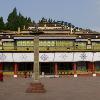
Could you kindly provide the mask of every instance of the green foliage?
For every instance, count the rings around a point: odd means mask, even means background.
[[[7,25],[7,29],[10,30],[17,30],[17,25],[18,23],[17,22],[18,18],[17,13],[17,9],[15,8],[14,7],[13,12],[10,13],[7,20],[8,21],[6,27]]]
[[[3,21],[3,17],[0,17],[0,30],[4,30],[5,29],[5,25]]]
[[[17,14],[17,10],[15,7],[12,12],[8,15],[7,22],[8,23],[4,23],[3,21],[3,17],[0,17],[0,30],[3,31],[1,30],[6,30],[17,31],[18,29],[19,26],[21,30],[26,29],[28,29],[29,26],[36,26],[36,25],[35,21],[32,21],[30,17],[26,17],[21,14],[20,12],[18,13]],[[46,26],[50,27],[54,26],[52,27],[57,26],[61,26],[63,30],[63,28],[69,28],[67,29],[72,28],[73,28],[73,30],[74,32],[78,30],[82,30],[81,31],[84,29],[74,26],[73,24],[66,22],[62,21],[58,21],[51,19],[52,18],[47,19],[43,17],[37,24],[37,25],[42,27],[43,25],[43,27]],[[89,33],[93,32],[89,29],[84,30],[87,31]]]
[[[43,17],[40,21],[39,19],[39,24],[43,24],[47,23],[47,19]]]
[[[7,20],[8,22],[6,24],[8,30],[11,30],[15,31],[19,28],[17,27],[20,27],[21,31],[25,25],[26,28],[28,28],[28,27],[33,25],[33,21],[32,23],[30,16],[29,18],[25,17],[19,12],[19,14],[17,14],[17,10],[15,7],[13,10],[9,15]]]

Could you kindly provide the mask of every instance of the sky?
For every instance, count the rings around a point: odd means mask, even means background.
[[[98,31],[100,32],[100,0],[0,0],[0,16],[2,16],[3,17],[5,22],[7,21],[7,18],[10,12],[16,7],[18,12],[20,12],[25,16],[31,17],[31,19],[37,21],[43,17],[47,18],[51,18],[55,20],[62,20],[71,23],[76,26],[81,27],[86,29],[87,28]]]

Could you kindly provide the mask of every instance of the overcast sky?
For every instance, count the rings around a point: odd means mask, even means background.
[[[5,21],[7,20],[7,18],[8,14],[14,9],[12,8],[16,7],[19,13],[19,11],[25,16],[27,16],[32,18],[32,20],[36,20],[37,21],[43,17],[50,18],[52,18],[56,20],[63,20],[69,22],[70,22],[75,25],[84,28],[91,28],[89,29],[100,31],[100,0],[0,0],[0,16],[3,16]]]

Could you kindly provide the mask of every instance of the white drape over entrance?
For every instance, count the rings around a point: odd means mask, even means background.
[[[13,53],[13,61],[16,62],[33,62],[34,60],[34,54],[32,53]]]
[[[73,62],[73,53],[55,53],[54,63],[55,62]]]
[[[39,61],[42,62],[53,62],[54,60],[54,53],[40,53],[39,56]]]
[[[93,60],[93,53],[91,52],[78,52],[74,53],[74,61],[88,61],[92,62]]]
[[[63,52],[61,53],[40,53],[39,56],[39,62],[72,62],[85,61],[89,61],[91,62],[94,61],[92,62],[96,61],[100,61],[100,52],[93,52],[95,53],[91,52],[73,52],[65,53],[67,52]],[[34,53],[0,53],[0,62],[33,62],[34,60]]]
[[[13,60],[12,53],[0,53],[0,62],[13,62]]]
[[[93,56],[93,61],[100,61],[100,52],[95,52]]]

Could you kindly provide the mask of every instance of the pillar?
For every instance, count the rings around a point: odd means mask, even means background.
[[[95,70],[95,63],[93,61],[92,65],[93,67],[92,74],[93,72],[93,77],[97,76],[96,75]]]
[[[3,73],[3,65],[4,64],[0,63],[0,73]]]
[[[75,77],[77,77],[76,66],[76,62],[73,63],[73,64],[74,76]]]
[[[55,77],[58,77],[58,67],[57,63],[55,63],[54,70]]]
[[[88,72],[92,72],[93,68],[93,66],[92,62],[87,62],[88,70]]]
[[[3,81],[3,63],[0,63],[0,81]]]
[[[14,77],[16,78],[17,77],[18,69],[18,64],[16,63],[14,63]]]
[[[34,79],[34,81],[32,84],[31,82],[27,90],[25,91],[28,93],[44,93],[47,91],[44,89],[44,85],[40,82],[40,74],[39,61],[39,34],[41,33],[38,33],[38,30],[37,28],[36,31],[37,33],[34,33],[34,69],[33,67],[34,75],[33,73],[34,77],[33,75]]]
[[[34,81],[39,81],[40,77],[40,73],[39,62],[39,35],[36,33],[34,37],[34,69],[33,67],[34,75]]]

